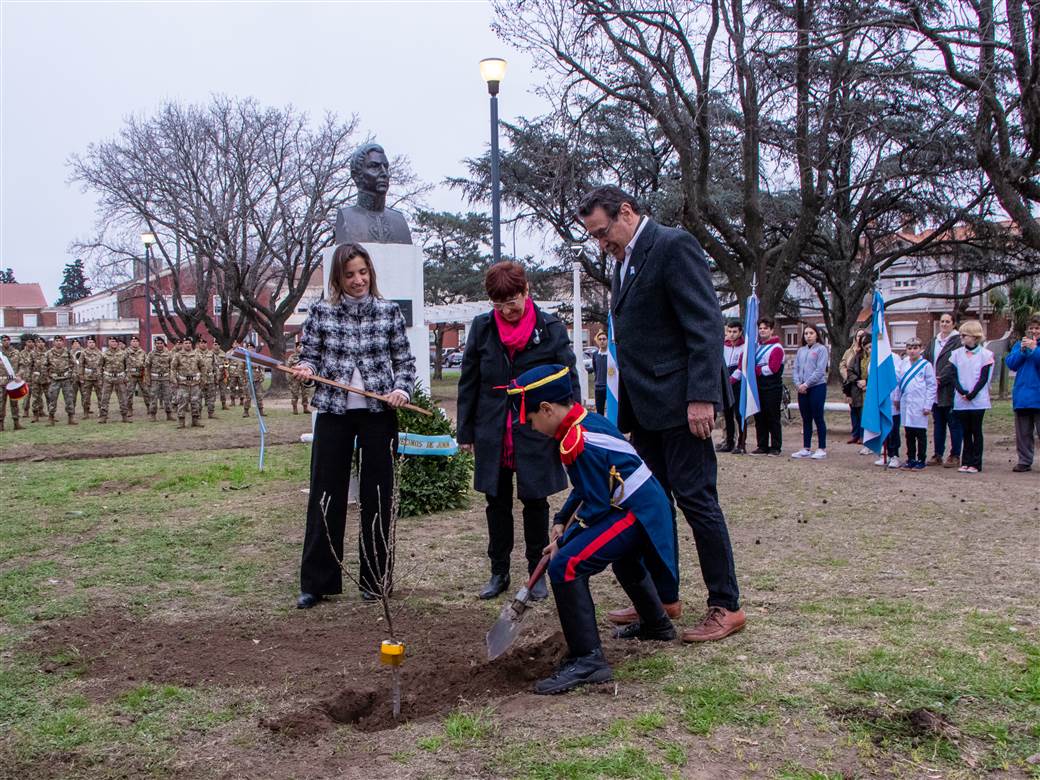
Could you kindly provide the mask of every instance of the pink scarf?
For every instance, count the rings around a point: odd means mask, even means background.
[[[494,317],[501,342],[508,352],[510,360],[514,359],[516,353],[525,347],[530,339],[536,323],[536,316],[532,299],[527,297],[524,312],[515,324],[507,322],[498,310],[494,310]],[[512,428],[512,416],[510,408],[507,403],[507,416],[502,448],[501,467],[515,469],[515,458]]]

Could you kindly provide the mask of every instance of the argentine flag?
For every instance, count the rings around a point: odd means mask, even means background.
[[[879,291],[875,291],[872,309],[872,348],[862,416],[863,436],[864,445],[879,455],[892,428],[893,422],[891,394],[897,384],[895,361],[891,351],[884,315],[884,301]]]
[[[748,418],[757,414],[760,410],[759,395],[757,387],[756,368],[756,359],[758,348],[757,336],[758,302],[757,295],[753,293],[747,300],[744,328],[745,338],[745,349],[741,358],[740,367],[742,374],[739,390],[739,408],[743,426],[746,430]]]
[[[619,382],[619,375],[617,359],[617,351],[614,336],[613,318],[611,313],[608,318],[607,380],[606,391],[605,417],[617,426],[618,412]]]

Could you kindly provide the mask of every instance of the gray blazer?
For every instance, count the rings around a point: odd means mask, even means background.
[[[961,346],[960,333],[951,335],[938,355],[935,354],[935,340],[934,336],[929,340],[923,355],[933,366],[937,380],[937,392],[935,405],[941,407],[953,406],[955,389],[954,382],[950,380],[948,368],[950,364],[950,357],[955,350]]]
[[[662,430],[687,425],[687,403],[692,401],[711,402],[718,408],[721,402],[723,320],[705,254],[696,239],[684,230],[661,226],[649,219],[633,249],[627,280],[621,284],[619,263],[615,269],[611,301],[619,368],[619,429],[628,433],[636,425],[647,430]]]

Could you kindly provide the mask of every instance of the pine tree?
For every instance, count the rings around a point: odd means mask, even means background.
[[[9,267],[0,271],[0,283],[7,284],[12,284],[16,283],[14,273],[12,268]]]
[[[84,274],[83,263],[82,259],[78,259],[66,265],[63,274],[63,280],[59,289],[61,295],[55,306],[68,305],[90,295],[92,291],[87,284],[87,278]]]

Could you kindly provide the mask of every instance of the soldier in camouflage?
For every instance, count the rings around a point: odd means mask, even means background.
[[[191,420],[191,427],[204,427],[200,420],[201,412],[201,385],[203,370],[203,365],[199,355],[194,349],[190,338],[184,338],[171,360],[171,369],[176,385],[176,402],[178,422],[178,428],[186,428],[185,420],[190,408]]]
[[[30,410],[30,402],[33,417],[32,422],[37,422],[44,413],[49,381],[45,371],[45,357],[46,347],[43,338],[36,338],[30,341],[31,349],[27,346],[23,352],[25,363],[21,370],[24,378],[29,382],[30,393],[26,396],[22,412],[27,415]]]
[[[72,356],[74,364],[73,384],[74,402],[74,407],[76,398],[78,398],[81,392],[79,376],[79,368],[83,352],[83,348],[78,338],[73,338],[69,345],[69,350]]]
[[[228,393],[231,399],[231,405],[234,406],[237,398],[239,403],[244,403],[244,394],[247,390],[245,386],[245,366],[243,362],[236,360],[230,360],[227,364],[228,388]],[[237,348],[241,347],[241,342],[236,340],[233,344],[233,348]]]
[[[173,419],[171,406],[174,388],[171,368],[172,352],[167,349],[165,339],[158,336],[155,340],[155,348],[147,355],[146,368],[150,381],[149,396],[150,394],[149,417],[150,421],[156,421],[156,416],[158,405],[161,401],[168,421]]]
[[[265,376],[265,369],[261,366],[253,363],[251,380],[257,401],[258,416],[264,416],[263,395],[263,383]],[[248,417],[251,404],[251,394],[247,385],[244,396],[243,407],[243,417]],[[243,376],[245,376],[245,364],[242,363]]]
[[[102,390],[99,403],[99,424],[107,424],[109,402],[113,391],[115,391],[120,409],[121,418],[123,422],[129,422],[126,403],[126,350],[120,348],[121,343],[116,337],[108,337],[108,349],[103,353],[101,362],[102,382]]]
[[[309,413],[308,406],[310,393],[311,389],[300,378],[295,375],[291,375],[289,382],[293,414],[298,414],[298,400],[302,400],[303,414]],[[286,362],[288,367],[292,367],[301,361],[301,343],[297,340],[294,350],[290,355]]]
[[[9,405],[12,414],[14,430],[23,430],[20,420],[21,410],[17,400],[13,398],[8,398],[6,386],[9,382],[16,380],[25,381],[19,374],[20,358],[20,352],[11,345],[10,336],[5,335],[0,338],[0,351],[7,362],[0,361],[0,431],[4,430],[7,409]]]
[[[147,353],[141,348],[138,336],[131,336],[130,348],[126,351],[127,373],[127,408],[128,416],[132,422],[135,391],[140,389],[143,406],[146,410],[150,407],[149,388],[146,369]]]
[[[75,412],[75,384],[76,368],[74,359],[70,351],[67,347],[63,336],[57,334],[52,341],[51,349],[44,354],[44,367],[50,381],[48,392],[48,403],[49,425],[54,426],[59,391],[63,396],[69,426],[77,424],[74,418]]]
[[[83,415],[85,419],[91,416],[91,396],[96,395],[100,407],[101,362],[103,353],[97,347],[96,340],[90,336],[87,340],[87,345],[80,356],[78,368]]]
[[[215,341],[210,340],[210,342],[200,341],[197,349],[200,361],[203,367],[201,387],[202,400],[206,408],[209,419],[215,419],[216,379],[218,368],[221,362],[221,354]]]

